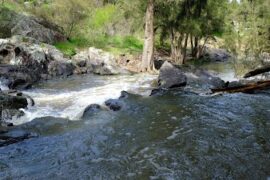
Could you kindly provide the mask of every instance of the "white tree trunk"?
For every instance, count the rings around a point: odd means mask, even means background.
[[[151,71],[153,67],[154,55],[154,0],[148,0],[147,11],[146,9],[145,26],[145,35],[143,52],[142,59],[141,71]]]

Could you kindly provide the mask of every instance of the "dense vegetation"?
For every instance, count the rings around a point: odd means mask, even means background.
[[[62,27],[64,33],[68,38],[68,42],[60,42],[54,45],[69,55],[74,55],[77,49],[93,46],[118,54],[125,53],[141,53],[145,42],[144,52],[150,52],[160,48],[169,52],[172,60],[179,64],[184,64],[187,58],[197,59],[201,57],[206,44],[210,42],[222,47],[244,59],[250,56],[252,60],[259,59],[261,54],[270,52],[270,0],[246,0],[238,1],[234,0],[230,1],[218,0],[202,0],[198,1],[194,0],[138,0],[134,1],[130,0],[36,0],[23,1],[3,0],[1,5],[13,10],[26,12],[45,19],[54,23]],[[143,53],[143,59],[148,59],[147,65],[151,70],[151,62],[153,58],[153,53],[147,54]]]

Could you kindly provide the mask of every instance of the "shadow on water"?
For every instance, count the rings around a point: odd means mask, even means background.
[[[83,121],[77,122],[78,126],[71,128],[67,124],[66,129],[60,133],[54,132],[16,144],[0,148],[0,177],[18,179],[150,179],[259,179],[266,179],[270,174],[270,142],[269,138],[270,126],[270,97],[265,95],[253,95],[237,94],[207,97],[176,91],[169,92],[162,96],[148,97],[131,96],[124,100],[124,107],[120,112],[101,111]]]

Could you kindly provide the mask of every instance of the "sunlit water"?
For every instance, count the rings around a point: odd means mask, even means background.
[[[228,62],[219,62],[213,63],[197,62],[191,63],[194,65],[200,68],[202,68],[208,70],[215,75],[219,77],[225,81],[236,81],[240,78],[236,75],[232,60]]]
[[[40,134],[39,138],[34,138],[15,144],[0,148],[0,179],[136,179],[267,179],[270,175],[270,97],[268,93],[251,95],[245,94],[231,94],[212,96],[201,96],[191,93],[175,90],[160,96],[151,97],[143,96],[131,96],[123,101],[123,108],[120,112],[104,111],[99,112],[83,120],[57,124],[51,123],[58,120],[52,119],[50,123],[27,125],[26,129]],[[88,105],[94,103],[103,103],[105,99],[118,97],[121,90],[129,90],[146,95],[149,93],[150,83],[155,77],[146,75],[132,76],[101,77],[89,75],[84,77],[75,77],[64,80],[59,80],[43,83],[31,90],[26,92],[36,100],[37,106],[28,110],[30,118],[50,115],[78,119],[83,109]],[[43,107],[43,111],[37,109]]]

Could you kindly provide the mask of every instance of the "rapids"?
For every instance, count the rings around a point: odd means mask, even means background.
[[[26,115],[19,119],[13,120],[13,123],[17,125],[25,123],[37,118],[49,116],[55,117],[66,118],[73,120],[79,120],[81,116],[83,111],[88,105],[93,104],[103,104],[107,100],[111,98],[119,98],[121,91],[129,91],[138,94],[145,95],[149,95],[151,91],[151,86],[152,80],[156,79],[156,75],[137,75],[129,76],[131,75],[121,76],[107,76],[87,75],[82,76],[75,76],[65,79],[59,79],[38,84],[38,85],[30,90],[23,92],[30,96],[34,99],[36,105],[25,110],[24,110]]]

